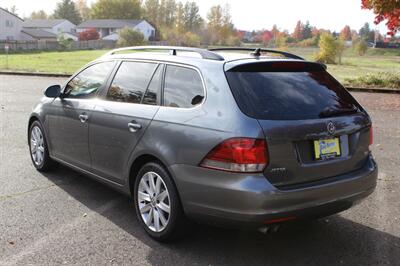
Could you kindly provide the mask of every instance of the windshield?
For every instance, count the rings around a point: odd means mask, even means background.
[[[244,113],[253,118],[271,120],[285,120],[314,119],[324,117],[343,115],[353,113],[358,111],[358,105],[349,93],[330,75],[324,70],[302,71],[289,71],[279,70],[278,72],[242,71],[229,71],[226,73],[228,81],[238,105]]]

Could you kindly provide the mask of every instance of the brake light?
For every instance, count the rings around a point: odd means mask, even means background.
[[[233,138],[224,141],[211,150],[199,165],[203,167],[234,172],[261,172],[268,165],[267,148],[266,141],[262,139],[242,138]]]
[[[373,129],[372,124],[370,128],[369,139],[369,145],[372,145],[373,143],[373,137],[374,133],[373,135]]]

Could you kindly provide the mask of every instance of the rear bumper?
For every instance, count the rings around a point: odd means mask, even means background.
[[[297,219],[327,216],[349,208],[373,192],[376,186],[377,174],[377,165],[371,156],[363,168],[354,172],[340,176],[340,178],[335,177],[334,182],[320,183],[316,185],[288,190],[280,190],[272,185],[262,174],[238,174],[207,169],[185,165],[174,165],[169,168],[174,177],[186,214],[191,217],[213,223],[225,223],[233,224],[237,223],[258,226],[271,220],[289,217],[293,217]]]

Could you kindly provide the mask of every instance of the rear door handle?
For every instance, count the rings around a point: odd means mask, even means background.
[[[135,122],[137,121],[133,121],[128,123],[128,127],[130,132],[136,132],[142,128],[143,127],[139,124]]]
[[[84,113],[83,113],[79,115],[79,118],[82,123],[84,123],[88,120],[89,116]]]

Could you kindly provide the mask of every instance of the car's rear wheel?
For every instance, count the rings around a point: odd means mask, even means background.
[[[29,141],[30,155],[34,166],[37,170],[42,171],[46,171],[52,168],[56,163],[50,158],[49,154],[46,140],[43,129],[39,121],[34,121],[31,125],[29,131],[29,135],[28,137]]]
[[[175,239],[183,234],[182,233],[186,228],[186,220],[180,202],[177,191],[169,174],[164,168],[163,166],[155,162],[151,162],[144,165],[139,172],[135,181],[134,194],[136,212],[140,222],[148,234],[155,239],[159,241],[167,241]]]

